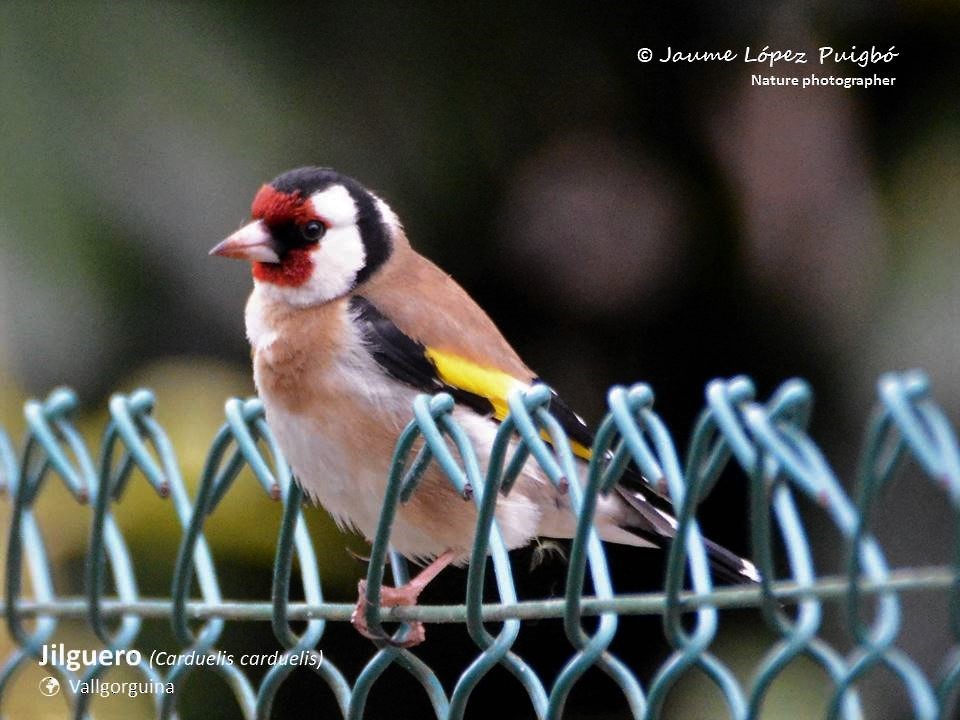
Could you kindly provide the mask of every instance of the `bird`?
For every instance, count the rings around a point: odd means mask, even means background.
[[[306,497],[325,508],[339,526],[354,529],[370,540],[375,536],[395,444],[410,419],[417,394],[447,392],[455,399],[453,415],[473,444],[484,468],[497,430],[507,411],[507,395],[543,382],[520,357],[487,314],[453,278],[413,248],[397,215],[381,197],[353,178],[329,168],[309,166],[286,171],[260,187],[252,202],[249,221],[210,250],[210,254],[250,262],[254,286],[245,307],[245,329],[251,348],[254,381],[268,424]],[[398,507],[390,539],[393,549],[425,568],[404,586],[381,589],[382,606],[413,605],[427,584],[446,567],[468,562],[474,535],[476,510],[432,463],[414,494]],[[540,538],[572,538],[577,526],[567,493],[553,484],[531,459],[509,493],[498,498],[495,515],[506,548],[521,548]],[[657,494],[631,465],[612,493],[599,497],[594,522],[603,541],[639,547],[666,547],[678,528],[667,499]],[[571,440],[585,472],[593,436],[589,426],[553,391],[549,408]],[[751,562],[710,541],[704,541],[715,575],[728,581],[759,582],[758,570]],[[365,636],[390,642],[388,636],[371,632],[365,621],[366,586],[361,580],[352,624]],[[426,633],[421,623],[411,623],[401,644],[407,648],[423,641]]]

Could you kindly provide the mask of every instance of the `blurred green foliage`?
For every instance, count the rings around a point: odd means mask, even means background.
[[[295,165],[325,164],[355,176],[383,194],[403,218],[415,246],[449,270],[487,309],[531,365],[591,419],[599,416],[607,386],[642,379],[656,387],[662,412],[676,429],[690,426],[705,379],[745,371],[767,384],[795,373],[811,379],[823,401],[815,422],[842,459],[880,371],[906,366],[926,367],[948,412],[960,411],[960,245],[958,241],[960,14],[956,3],[628,3],[404,4],[367,0],[337,3],[3,2],[0,8],[0,377],[0,425],[17,434],[22,400],[64,383],[76,387],[92,410],[85,423],[98,429],[108,392],[146,383],[157,390],[160,421],[171,431],[188,480],[194,482],[227,396],[252,392],[241,312],[250,279],[240,267],[206,258],[206,249],[242,222],[258,184]],[[894,88],[868,90],[751,88],[745,67],[638,64],[639,47],[711,49],[769,44],[784,47],[898,45]],[[210,528],[215,556],[237,568],[238,590],[267,588],[273,532],[278,510],[242,480]],[[121,514],[135,556],[169,564],[179,535],[170,509],[143,486],[126,496]],[[320,511],[312,514],[326,585],[346,599],[362,569],[343,549],[363,544],[340,535]],[[704,523],[711,535],[743,548],[742,496],[735,487],[706,503]],[[74,517],[52,548],[68,585],[80,582],[74,559],[87,527]],[[921,504],[922,532],[946,539],[950,519]],[[801,673],[789,712],[806,705],[816,683]],[[660,566],[652,561],[639,577],[629,569],[619,587],[655,582]],[[530,583],[549,586],[563,570],[547,562]],[[752,651],[762,640],[722,643],[732,653]],[[701,716],[692,690],[677,716]],[[908,560],[916,532],[905,531],[899,541]],[[59,525],[65,505],[50,501],[49,520]],[[620,567],[635,568],[635,559],[616,553]],[[880,688],[876,703],[898,707]],[[640,663],[656,650],[633,650]]]

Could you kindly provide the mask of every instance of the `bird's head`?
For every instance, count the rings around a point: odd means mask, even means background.
[[[370,278],[389,258],[401,233],[398,220],[387,204],[353,179],[326,168],[306,167],[285,172],[261,188],[252,202],[251,221],[213,248],[209,254],[251,261],[255,281],[276,297],[297,306],[316,305],[344,296]]]

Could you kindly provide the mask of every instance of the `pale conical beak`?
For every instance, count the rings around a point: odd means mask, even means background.
[[[265,225],[262,221],[256,220],[244,226],[211,249],[209,254],[233,258],[270,263],[278,263],[280,259],[275,250],[273,238]]]

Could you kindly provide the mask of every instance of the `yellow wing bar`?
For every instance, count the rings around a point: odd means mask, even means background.
[[[515,388],[525,388],[527,385],[505,372],[476,364],[464,358],[428,347],[424,353],[434,364],[441,380],[445,383],[462,390],[487,399],[494,408],[494,416],[501,421],[508,412],[507,398],[510,391]]]
[[[528,388],[529,384],[499,370],[479,365],[462,357],[427,347],[425,353],[435,366],[440,379],[446,384],[464,391],[484,398],[489,401],[494,410],[494,415],[497,420],[503,420],[509,411],[507,398],[511,390]],[[570,439],[571,448],[576,456],[586,460],[590,460],[591,452],[585,445]],[[542,432],[543,438],[549,442],[549,437]]]

